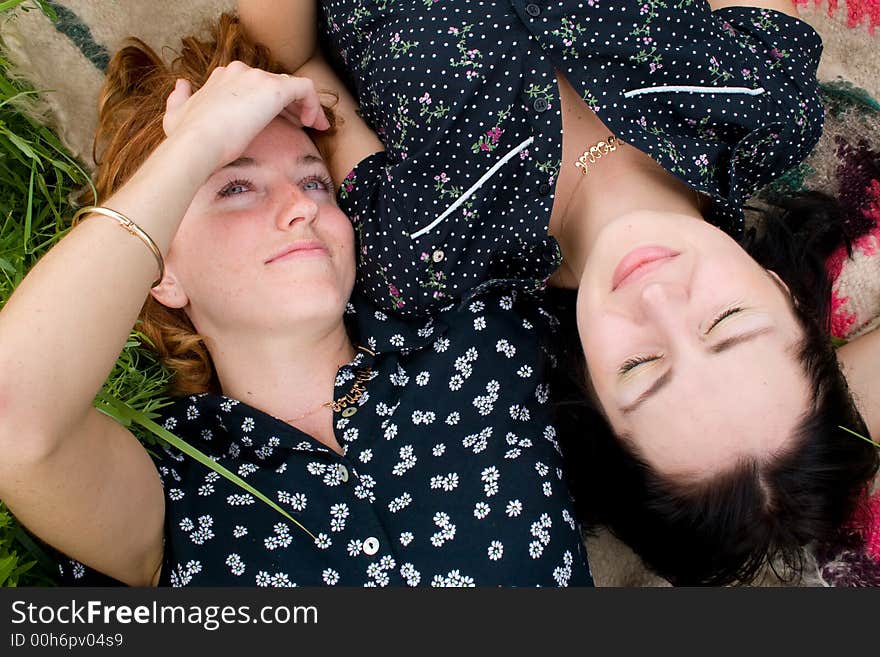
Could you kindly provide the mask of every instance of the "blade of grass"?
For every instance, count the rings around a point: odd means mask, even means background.
[[[299,527],[315,541],[316,537],[310,531],[273,501],[241,478],[186,442],[151,420],[142,413],[122,402],[100,392],[96,398],[99,403],[96,408],[126,426],[133,422],[143,427],[159,438],[167,442],[203,465],[212,470],[256,497]]]
[[[841,425],[838,425],[839,428],[873,445],[878,448],[880,448],[880,444],[866,437],[861,435],[861,434]]]
[[[9,10],[14,8],[22,4],[28,0],[7,0],[0,3],[0,12]]]
[[[32,226],[33,202],[33,194],[36,171],[36,162],[34,162],[31,167],[30,179],[28,191],[23,238],[23,250],[26,255],[31,255],[32,253],[29,248],[29,244]]]

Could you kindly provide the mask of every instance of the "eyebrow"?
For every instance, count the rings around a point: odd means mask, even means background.
[[[223,166],[220,170],[223,170],[231,168],[256,166],[259,163],[253,157],[240,157]],[[318,163],[324,165],[324,160],[320,157],[313,154],[305,154],[297,157],[297,164],[302,165],[306,165]]]
[[[709,352],[714,355],[722,353],[756,338],[774,331],[776,327],[770,326],[765,326],[730,337],[710,347]],[[644,402],[670,384],[675,369],[670,368],[661,376],[656,379],[638,398],[628,405],[623,406],[619,409],[624,416],[631,413]]]

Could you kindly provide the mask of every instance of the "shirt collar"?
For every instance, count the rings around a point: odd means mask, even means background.
[[[432,346],[435,341],[446,333],[448,327],[442,319],[442,313],[455,309],[452,305],[440,311],[437,316],[426,318],[402,318],[378,309],[367,300],[359,295],[354,295],[349,303],[346,315],[353,340],[358,345],[372,352],[372,356],[389,353],[398,353],[405,354]],[[368,356],[365,366],[371,364]]]

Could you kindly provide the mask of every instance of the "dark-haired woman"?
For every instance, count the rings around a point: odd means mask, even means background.
[[[811,300],[820,280],[801,278],[782,248],[751,257],[738,242],[744,235],[743,203],[757,188],[803,158],[819,137],[822,116],[814,78],[822,43],[813,30],[792,16],[788,3],[756,0],[750,8],[723,2],[641,3],[398,2],[327,1],[322,3],[326,36],[339,51],[356,89],[361,110],[338,84],[342,129],[325,145],[341,201],[369,243],[359,280],[363,288],[391,311],[418,315],[452,299],[469,299],[499,284],[537,289],[546,282],[577,290],[577,325],[589,372],[586,383],[614,440],[598,440],[596,467],[605,468],[603,453],[618,451],[613,471],[630,482],[628,508],[614,508],[603,517],[658,572],[680,583],[723,583],[751,578],[769,558],[789,555],[838,526],[854,512],[877,467],[877,451],[838,427],[869,433],[853,404],[829,343],[823,313]],[[252,35],[268,43],[289,67],[299,66],[313,51],[316,3],[239,2]],[[299,71],[333,86],[327,65],[312,60]],[[381,142],[359,118],[369,119]]]

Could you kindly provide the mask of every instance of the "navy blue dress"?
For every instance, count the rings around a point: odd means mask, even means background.
[[[649,154],[666,169],[714,201],[709,219],[736,237],[743,227],[742,205],[754,191],[802,160],[820,137],[823,114],[814,77],[822,47],[818,34],[804,22],[769,9],[734,7],[712,12],[704,0],[322,0],[325,38],[339,53],[349,72],[365,119],[379,134],[387,149],[360,162],[339,188],[340,203],[354,221],[365,249],[358,286],[381,307],[402,314],[423,315],[455,298],[469,298],[490,287],[540,288],[559,263],[558,245],[546,234],[559,167],[575,165],[561,162],[561,114],[555,70],[559,70],[617,137]]]
[[[304,526],[308,533],[246,491],[171,447],[155,460],[164,487],[166,510],[165,555],[160,584],[174,586],[561,586],[593,584],[568,488],[552,416],[552,396],[539,371],[546,361],[537,336],[555,330],[555,318],[532,300],[512,294],[487,295],[462,307],[449,308],[431,320],[408,321],[385,314],[364,302],[354,314],[363,350],[337,373],[335,398],[346,396],[360,375],[365,391],[356,403],[333,414],[335,435],[344,452],[342,456],[295,428],[240,401],[214,394],[182,397],[162,411],[164,426],[272,499]],[[60,564],[64,584],[104,584],[97,572],[64,558]]]

